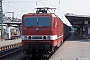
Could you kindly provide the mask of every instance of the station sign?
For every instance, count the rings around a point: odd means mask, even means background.
[[[88,21],[84,21],[84,24],[88,24]]]

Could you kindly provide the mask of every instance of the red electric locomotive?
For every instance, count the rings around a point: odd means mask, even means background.
[[[22,18],[22,41],[23,53],[28,54],[26,55],[37,56],[42,56],[44,57],[50,54],[55,51],[55,48],[60,46],[63,42],[64,36],[63,38],[64,34],[63,31],[64,27],[62,26],[64,26],[62,20],[53,13],[48,13],[47,11],[50,9],[55,9],[53,8],[37,8],[37,9],[36,13],[34,13],[24,14]]]

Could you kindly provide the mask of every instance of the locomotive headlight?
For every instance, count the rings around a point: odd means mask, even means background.
[[[50,40],[52,38],[49,36],[47,36],[47,40]]]
[[[47,35],[46,40],[53,40],[57,39],[57,35],[52,35],[54,36],[48,36]]]
[[[29,36],[27,36],[27,40],[29,40]]]
[[[22,40],[28,40],[29,38],[29,36],[22,36]]]
[[[24,40],[27,40],[27,36],[24,36]]]
[[[31,39],[31,36],[27,37],[30,39]]]
[[[46,39],[46,36],[43,36],[43,39]]]
[[[48,40],[52,39],[51,38],[50,36],[43,36],[43,39]]]

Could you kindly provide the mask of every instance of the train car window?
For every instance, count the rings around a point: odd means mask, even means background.
[[[24,21],[24,26],[28,27],[33,26],[37,26],[37,17],[27,17],[29,18],[25,18]]]
[[[41,26],[50,26],[51,19],[49,18],[51,17],[38,17],[38,24],[39,28]]]

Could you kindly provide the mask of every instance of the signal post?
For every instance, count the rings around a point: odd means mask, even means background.
[[[0,0],[0,21],[1,27],[0,25],[1,33],[1,41],[3,41],[3,23],[2,14],[3,16],[2,11],[3,13],[2,8],[2,0]]]

